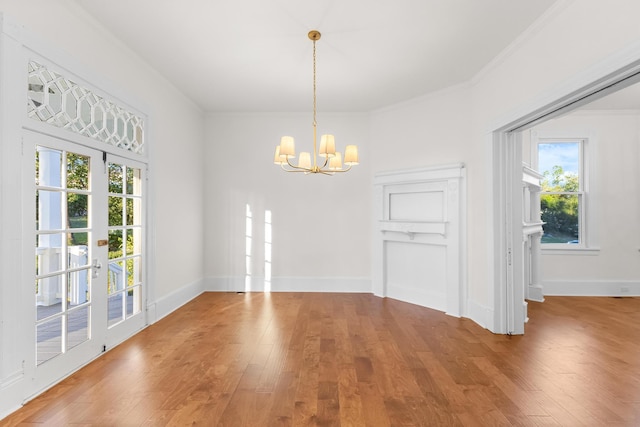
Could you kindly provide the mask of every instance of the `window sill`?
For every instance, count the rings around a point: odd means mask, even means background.
[[[543,255],[573,255],[592,256],[599,255],[600,251],[600,248],[593,247],[589,248],[579,247],[555,247],[545,248],[543,244],[541,251]]]

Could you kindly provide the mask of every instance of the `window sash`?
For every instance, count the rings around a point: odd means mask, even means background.
[[[550,193],[541,192],[540,195],[564,195],[577,198],[577,209],[575,223],[565,216],[562,210],[558,210],[557,216],[544,218],[545,210],[541,208],[542,219],[545,223],[543,226],[544,234],[541,241],[545,248],[563,249],[580,248],[586,247],[585,218],[585,201],[584,194],[576,192]],[[548,229],[548,225],[554,225],[554,229],[560,229],[562,237],[558,237],[558,233]],[[577,227],[577,235],[573,235],[572,227]]]

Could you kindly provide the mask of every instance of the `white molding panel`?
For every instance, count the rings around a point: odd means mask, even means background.
[[[589,296],[612,297],[636,297],[640,296],[640,281],[596,280],[552,280],[548,281],[544,281],[544,296]]]
[[[249,279],[242,277],[210,277],[206,279],[204,291],[217,292],[263,292],[267,291],[274,292],[323,292],[346,293],[372,293],[371,278],[315,277],[275,277],[268,281],[261,277],[254,276]]]

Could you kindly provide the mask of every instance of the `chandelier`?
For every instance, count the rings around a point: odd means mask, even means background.
[[[319,31],[313,30],[308,33],[309,39],[313,41],[313,164],[311,164],[311,156],[309,152],[301,152],[296,166],[289,160],[295,158],[295,149],[294,138],[290,136],[282,136],[280,144],[276,148],[275,152],[274,163],[281,165],[282,169],[288,172],[298,172],[331,175],[337,172],[346,172],[350,170],[352,166],[358,164],[358,150],[356,145],[347,145],[345,149],[344,163],[341,152],[336,151],[334,135],[322,135],[319,150],[317,146],[316,94],[316,41],[320,39],[321,35]],[[323,158],[318,165],[318,157]],[[343,168],[343,162],[348,168]]]

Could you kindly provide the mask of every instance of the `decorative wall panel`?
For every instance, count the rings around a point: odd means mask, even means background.
[[[443,221],[445,213],[443,209],[444,195],[444,191],[418,191],[414,192],[389,192],[389,209],[388,220],[414,221]]]
[[[384,255],[386,271],[385,283],[388,297],[430,307],[442,311],[447,311],[446,298],[446,246],[422,244],[414,242],[406,242],[387,240],[384,245]]]

